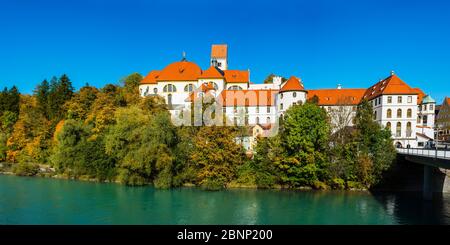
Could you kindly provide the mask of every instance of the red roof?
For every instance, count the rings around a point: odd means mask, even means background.
[[[249,73],[248,71],[232,70],[225,70],[224,73],[225,79],[227,83],[245,83],[249,82]]]
[[[162,70],[161,71],[158,78],[155,79],[158,81],[193,81],[198,79],[202,72],[201,68],[196,64],[192,62],[186,61],[181,61],[179,62],[175,62],[167,66]]]
[[[148,74],[141,82],[141,84],[155,84],[157,83],[156,79],[157,79],[160,73],[160,71],[155,70],[148,73]]]
[[[397,76],[394,74],[379,82],[367,89],[363,97],[365,99],[370,100],[377,97],[381,95],[390,94],[418,94],[418,92],[416,91],[404,82]]]
[[[226,58],[227,56],[227,45],[225,44],[221,44],[219,45],[212,45],[211,53],[211,57],[214,58]]]
[[[280,90],[280,92],[293,91],[299,91],[304,90],[304,86],[303,85],[300,81],[300,79],[294,76],[291,76],[282,87]]]
[[[203,71],[201,75],[197,78],[224,78],[224,72],[218,68],[213,66],[212,66],[207,69],[208,70]]]
[[[449,104],[450,106],[450,97],[446,97],[445,100],[448,106]]]
[[[279,90],[223,90],[218,98],[218,102],[223,106],[273,106],[275,103],[275,97]]]
[[[312,97],[317,96],[319,100],[319,105],[355,105],[359,104],[366,90],[367,89],[321,89],[317,90],[307,90],[309,99],[314,98]]]

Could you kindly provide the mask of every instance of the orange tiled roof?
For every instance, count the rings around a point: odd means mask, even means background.
[[[275,103],[275,97],[279,90],[223,90],[218,98],[218,102],[223,106],[273,106]]]
[[[291,91],[299,91],[304,90],[304,87],[299,78],[295,77],[296,76],[291,76],[282,87],[280,90],[280,92]]]
[[[321,89],[317,90],[307,90],[309,100],[315,96],[319,97],[319,105],[355,105],[359,104],[366,90],[367,89]]]
[[[201,68],[196,64],[192,62],[186,61],[181,61],[179,62],[175,62],[167,66],[162,70],[161,71],[156,81],[193,81],[198,79],[202,72]]]
[[[208,70],[203,71],[199,78],[223,78],[224,76],[224,72],[218,68],[213,66],[212,66],[207,69]]]
[[[211,57],[214,58],[226,58],[227,56],[227,46],[226,44],[222,44],[220,45],[212,45],[211,53]]]
[[[366,92],[363,97],[365,99],[370,100],[384,94],[418,94],[417,92],[404,82],[396,75],[394,74],[379,82],[367,89]]]
[[[450,97],[446,97],[445,100],[448,106],[449,104],[450,106]]]
[[[157,83],[156,79],[157,79],[160,73],[160,71],[159,71],[156,70],[152,71],[145,77],[144,78],[140,83],[143,84],[155,84]]]
[[[222,72],[224,72],[224,75],[226,82],[231,83],[245,83],[249,82],[249,73],[248,71],[232,70],[226,70]]]
[[[417,104],[421,104],[422,102],[423,97],[425,97],[426,96],[424,92],[419,88],[413,88],[413,91],[417,93],[418,95],[417,100]]]

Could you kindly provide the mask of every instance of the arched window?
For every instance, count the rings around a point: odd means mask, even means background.
[[[406,131],[406,135],[407,137],[411,137],[412,133],[411,124],[411,122],[407,122]]]
[[[397,111],[397,118],[401,118],[402,116],[402,111],[403,110],[399,109]]]
[[[424,115],[422,119],[422,122],[423,126],[427,126],[427,115]]]
[[[391,130],[391,123],[389,122],[387,122],[386,127],[387,129]]]
[[[155,88],[153,90],[154,94],[157,94],[158,90],[159,89]]]
[[[401,137],[401,124],[399,121],[396,126],[396,137]]]
[[[408,118],[412,118],[412,109],[408,109],[407,112],[407,116]]]
[[[280,110],[283,110],[283,103],[281,103],[280,106]]]
[[[189,84],[184,87],[184,92],[192,92],[194,89],[194,85],[193,84]]]
[[[214,89],[217,90],[218,90],[218,85],[214,82],[210,81],[209,83],[208,81],[208,85],[213,85]]]
[[[256,106],[256,113],[259,113],[259,106]]]
[[[240,86],[234,85],[230,87],[229,86],[229,90],[242,90],[242,88]]]
[[[176,87],[174,85],[170,84],[166,85],[165,85],[163,89],[163,92],[176,92]]]
[[[267,119],[267,123],[270,123],[271,122],[271,118],[269,117],[267,117],[266,121]]]
[[[393,110],[389,109],[387,111],[387,118],[392,118],[392,111]]]
[[[260,121],[259,117],[256,117],[256,124],[259,124],[260,122]]]
[[[172,105],[172,94],[168,94],[167,98],[168,102],[167,103],[168,105]]]
[[[293,92],[293,97],[295,98],[297,94],[295,93],[297,92]]]

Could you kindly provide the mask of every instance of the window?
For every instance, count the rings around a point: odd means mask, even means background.
[[[387,103],[390,103],[388,104],[392,103],[392,96],[388,96],[387,101]]]
[[[226,107],[223,107],[223,111],[222,109],[223,114],[226,114]]]
[[[396,126],[396,137],[401,137],[401,124],[399,121]]]
[[[242,90],[242,88],[240,86],[234,85],[230,87],[229,86],[229,90]]]
[[[381,101],[382,101],[380,96],[378,99],[378,104],[381,105]]]
[[[158,90],[159,89],[155,88],[153,90],[154,94],[157,94]]]
[[[377,118],[377,111],[374,111],[373,118],[375,121]]]
[[[387,129],[391,130],[391,123],[389,122],[387,122],[386,127]]]
[[[259,113],[260,109],[259,111],[259,106],[257,106],[256,109],[256,113]]]
[[[374,101],[374,106],[377,106],[378,102],[378,100],[376,98]]]
[[[245,125],[248,125],[249,123],[249,117],[247,116],[245,116]]]
[[[293,97],[295,98],[297,94],[295,93],[297,92],[293,92]]]
[[[270,113],[270,106],[268,106],[267,109],[267,113]]]
[[[398,96],[398,103],[402,103],[402,96]]]
[[[427,115],[424,115],[422,120],[423,122],[423,126],[427,126]]]
[[[402,116],[402,111],[403,110],[399,109],[397,111],[397,118],[401,118]]]
[[[239,124],[237,122],[237,117],[234,117],[233,120],[234,125],[235,125]]]
[[[256,124],[259,124],[260,122],[259,117],[256,117]]]
[[[283,99],[283,93],[280,94],[280,99]]]
[[[429,106],[430,111],[431,110],[433,110],[433,105],[431,103]]]
[[[233,108],[234,113],[237,113],[237,105],[234,105],[234,110]]]
[[[281,103],[280,106],[280,110],[283,110],[283,103]]]
[[[267,119],[267,123],[270,123],[271,120],[270,117],[267,117],[266,121]]]
[[[389,109],[387,111],[387,118],[392,118],[392,111],[393,110]]]
[[[412,109],[408,109],[407,112],[407,118],[412,118]]]
[[[184,87],[184,92],[191,92],[195,89],[194,88],[193,84],[189,84]]]
[[[216,91],[217,89],[218,91],[218,85],[214,82],[210,81],[209,83],[208,81],[208,85],[212,85]]]
[[[176,92],[176,87],[174,85],[170,84],[166,85],[165,85],[163,89],[163,92]]]
[[[424,147],[424,142],[418,142],[418,146],[420,147]]]
[[[406,135],[407,137],[411,137],[412,133],[411,124],[411,122],[408,122],[407,124],[406,131]]]
[[[407,102],[410,103],[412,103],[412,96],[408,96],[407,98]]]
[[[420,124],[421,122],[421,116],[418,116],[417,119],[417,123]]]
[[[172,94],[169,94],[167,97],[168,101],[168,105],[172,105]]]
[[[426,111],[427,109],[427,105],[423,105],[423,110]]]

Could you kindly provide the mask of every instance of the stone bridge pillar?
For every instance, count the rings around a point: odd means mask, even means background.
[[[424,165],[423,184],[423,198],[426,200],[432,200],[433,190],[433,167],[426,165]]]

